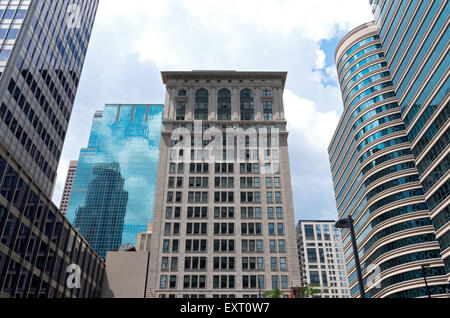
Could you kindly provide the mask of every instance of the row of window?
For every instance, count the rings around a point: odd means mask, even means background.
[[[196,120],[208,120],[209,110],[209,93],[206,89],[202,88],[195,91],[194,118]],[[241,113],[240,120],[254,120],[255,116],[255,111],[254,94],[252,90],[248,89],[243,89],[240,93],[240,107]],[[232,109],[231,105],[232,101],[231,92],[225,88],[218,91],[218,105],[217,116],[218,120],[231,120],[231,113]],[[186,101],[178,101],[176,109],[176,120],[185,120],[186,112]],[[272,109],[272,101],[263,101],[264,117],[265,120],[273,120]],[[186,93],[181,93],[180,97],[186,96]],[[180,90],[180,92],[185,92],[184,90]]]
[[[184,257],[184,271],[190,271],[201,270],[205,271],[207,268],[207,257]],[[264,257],[242,257],[242,270],[247,271],[264,271]],[[220,270],[229,271],[235,270],[235,257],[213,257],[213,269],[216,271]],[[270,257],[270,265],[271,271],[287,271],[287,261],[286,257]],[[164,271],[178,271],[178,257],[162,257],[161,270]]]
[[[233,289],[237,288],[235,275],[215,275],[212,277],[213,281],[213,289]],[[261,275],[242,275],[242,289],[265,289],[265,276]],[[184,275],[183,280],[183,289],[206,289],[206,275]],[[160,275],[160,289],[177,289],[177,275]],[[277,275],[271,275],[272,283],[272,288],[288,289],[288,276],[284,275],[279,276]]]
[[[208,235],[207,227],[208,223],[186,223],[186,235]],[[235,235],[235,223],[214,223],[214,235]],[[262,223],[241,223],[241,235],[262,235]],[[180,235],[180,223],[165,223],[164,228],[164,236],[176,235]],[[284,227],[284,223],[280,223],[276,224],[276,232],[275,229],[275,223],[268,223],[268,235],[285,235]]]
[[[208,207],[187,207],[187,219],[208,219]],[[235,219],[235,207],[214,207],[214,219]],[[261,207],[241,207],[241,219],[262,219],[261,211]],[[283,219],[283,207],[267,207],[267,219]],[[177,219],[181,218],[181,207],[166,207],[166,219]]]
[[[185,252],[194,253],[207,253],[207,239],[186,239],[185,244]],[[242,252],[247,253],[263,253],[263,240],[255,240],[241,239],[242,248]],[[213,248],[214,252],[235,252],[235,240],[224,240],[226,239],[219,240],[217,239],[213,241]],[[162,253],[179,253],[179,239],[170,240],[166,238],[163,242]],[[286,249],[285,240],[283,239],[275,240],[270,238],[269,243],[269,249],[270,253],[285,253]]]

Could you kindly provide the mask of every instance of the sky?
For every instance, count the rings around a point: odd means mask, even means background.
[[[112,103],[163,104],[165,95],[160,71],[220,70],[255,71],[288,71],[288,76],[284,96],[284,103],[289,135],[289,150],[295,214],[295,219],[335,220],[337,215],[327,150],[343,109],[334,60],[335,49],[341,38],[354,28],[373,19],[368,0],[134,0],[101,0],[99,7],[59,167],[53,201],[59,205],[70,160],[78,160],[80,148],[87,147],[92,119],[95,111],[103,109],[105,104]]]

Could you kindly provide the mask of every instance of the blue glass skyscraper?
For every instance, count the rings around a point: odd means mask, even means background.
[[[450,1],[429,0],[398,1],[390,0],[370,0],[379,33],[398,99],[408,138],[411,144],[412,151],[432,220],[450,281],[450,122],[450,68],[449,43],[450,33],[449,27]]]
[[[148,223],[152,221],[159,155],[163,110],[163,105],[106,105],[105,111],[95,113],[88,147],[81,150],[67,214],[68,218],[103,259],[107,252],[117,250],[123,243],[136,243],[137,234],[146,231]]]
[[[336,62],[343,99],[344,111],[329,149],[338,212],[340,218],[353,217],[364,286],[366,297],[397,298],[424,297],[446,297],[448,289],[450,258],[450,147],[449,74],[449,19],[450,7],[448,1],[428,0],[395,1],[391,0],[370,0],[375,17],[375,21],[357,27],[342,39],[336,50]],[[348,230],[344,230],[344,249],[351,293],[354,298],[360,295],[353,253]],[[376,279],[370,275],[371,271],[380,273]]]

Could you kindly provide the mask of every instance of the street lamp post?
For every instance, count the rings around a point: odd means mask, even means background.
[[[431,296],[429,288],[426,277],[426,270],[429,266],[430,268],[430,264],[425,264],[421,266],[422,272],[423,277],[424,279],[426,290],[426,291],[428,298],[431,298]]]
[[[336,228],[348,228],[350,231],[351,238],[352,242],[353,252],[355,260],[355,263],[358,280],[359,287],[360,293],[361,298],[366,298],[366,297],[363,280],[362,278],[362,274],[357,246],[354,228],[353,221],[351,216],[347,217],[349,218],[344,218],[337,221],[335,225]]]

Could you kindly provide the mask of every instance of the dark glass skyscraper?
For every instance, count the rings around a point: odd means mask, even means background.
[[[2,143],[23,168],[32,176],[33,180],[47,196],[51,195],[58,165],[84,61],[99,0],[81,1],[76,6],[70,1],[39,1],[10,1],[0,9],[2,28],[7,25],[2,33],[6,33],[5,39],[0,39],[1,62],[0,60],[0,89],[2,93],[0,99],[0,135]]]
[[[82,69],[99,0],[74,1],[24,0],[0,1],[0,295],[15,297],[96,297],[99,293],[105,264],[57,209],[50,199],[56,176],[56,172]],[[77,265],[80,270],[80,288],[66,284],[69,265]]]
[[[80,229],[81,234],[85,237],[87,241],[92,242],[91,246],[96,250],[117,251],[121,245],[122,235],[128,199],[128,192],[124,190],[124,183],[125,179],[121,176],[119,163],[104,164],[96,164],[93,168],[94,179],[88,185],[86,201],[85,206],[77,208],[74,226]],[[108,232],[109,240],[104,239],[105,232]]]
[[[106,105],[105,110],[94,115],[89,143],[87,148],[81,150],[68,208],[67,217],[94,248],[101,257],[105,259],[107,251],[117,251],[122,244],[129,243],[135,245],[138,233],[145,232],[148,225],[152,220],[154,204],[162,124],[163,105]]]
[[[450,119],[450,91],[450,58],[449,54],[450,44],[450,32],[449,27],[450,5],[449,1],[434,0],[430,1],[420,0],[406,1],[382,0],[370,0],[372,6],[388,66],[391,72],[403,119],[423,188],[425,197],[447,269],[450,274]]]

